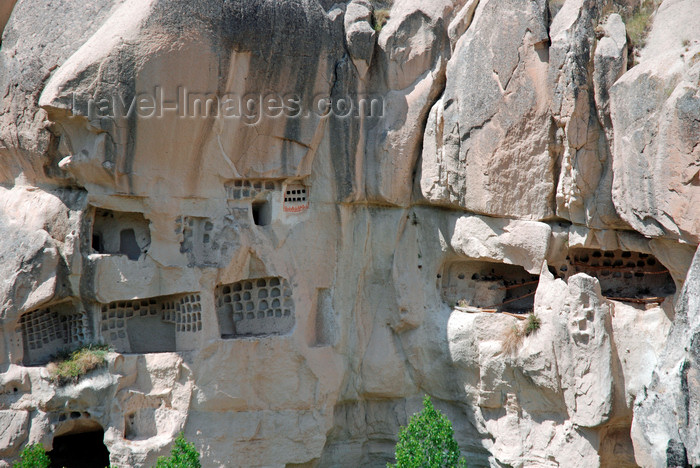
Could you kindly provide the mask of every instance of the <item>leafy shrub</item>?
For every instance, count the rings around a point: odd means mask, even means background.
[[[55,360],[48,364],[47,368],[51,377],[51,381],[59,385],[64,385],[70,382],[77,382],[80,377],[95,369],[104,366],[109,349],[108,345],[93,344],[89,344],[72,351],[65,351],[58,354]]]
[[[29,445],[26,445],[20,454],[20,461],[14,463],[12,468],[48,468],[50,465],[50,460],[41,444],[33,444]]]
[[[466,463],[454,438],[454,434],[451,422],[444,414],[434,408],[429,396],[425,396],[423,403],[423,409],[411,417],[408,426],[402,427],[399,433],[399,440],[396,446],[395,454],[397,463],[393,465],[389,464],[386,466],[394,468],[423,468],[466,467]]]
[[[181,432],[175,440],[174,445],[171,451],[171,456],[166,458],[167,457],[160,456],[154,468],[201,468],[200,456],[193,444],[187,441]]]
[[[525,336],[528,336],[540,329],[541,321],[535,313],[532,313],[528,315],[524,330]]]

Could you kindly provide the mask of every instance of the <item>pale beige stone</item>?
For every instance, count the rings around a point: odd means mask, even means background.
[[[649,237],[671,237],[697,245],[700,222],[697,211],[700,177],[698,168],[700,131],[697,123],[700,106],[697,95],[699,70],[697,55],[700,51],[700,24],[697,15],[686,17],[685,12],[698,9],[698,3],[693,1],[665,1],[656,13],[647,46],[643,49],[639,64],[622,76],[611,90],[611,109],[614,134],[614,178],[612,190],[615,207],[622,217],[636,230]]]
[[[567,0],[553,19],[554,4],[540,0],[395,0],[382,31],[372,29],[373,12],[382,2],[249,2],[99,0],[81,4],[19,1],[4,31],[0,59],[0,418],[4,419],[0,455],[13,462],[25,442],[54,447],[60,435],[101,430],[113,464],[123,467],[152,466],[181,430],[202,455],[203,466],[387,466],[399,431],[428,394],[453,423],[455,436],[470,466],[620,467],[665,465],[667,450],[698,461],[693,410],[684,426],[673,418],[683,394],[679,363],[692,361],[692,294],[671,291],[694,291],[696,276],[686,278],[700,230],[693,215],[697,53],[695,0],[666,0],[661,6],[639,64],[627,71],[627,38],[622,18],[597,0]],[[253,115],[251,119],[183,118],[173,111],[162,118],[102,119],[88,112],[88,96],[120,96],[125,99],[160,88],[170,102],[182,86],[199,97],[299,93],[305,111],[320,97],[374,96],[380,100],[380,115],[281,117]],[[576,274],[578,251],[655,260],[653,273],[663,273],[663,296],[645,303],[611,301],[602,270]],[[50,382],[46,362],[59,347],[103,341],[114,347],[106,366],[62,387]],[[510,297],[527,304],[518,312],[535,312],[541,325],[508,351],[505,337],[527,322],[498,311]],[[640,297],[647,282],[615,280]]]

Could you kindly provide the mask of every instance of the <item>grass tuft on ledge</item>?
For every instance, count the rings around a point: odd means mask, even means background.
[[[502,352],[508,355],[512,355],[516,354],[523,342],[524,338],[532,335],[540,329],[541,325],[541,320],[534,312],[529,314],[526,323],[514,324],[503,332],[501,339],[501,346]]]
[[[108,345],[102,344],[88,344],[71,351],[64,351],[57,354],[56,359],[51,362],[47,365],[51,382],[60,386],[70,383],[75,383],[84,375],[94,370],[102,367],[106,365],[106,356],[110,349]]]

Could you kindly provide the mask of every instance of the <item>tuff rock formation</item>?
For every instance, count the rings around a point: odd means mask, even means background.
[[[383,466],[392,459],[397,433],[428,393],[453,422],[457,439],[470,467],[655,467],[700,465],[698,350],[700,259],[695,253],[700,237],[700,0],[664,0],[646,21],[646,44],[633,44],[625,26],[639,6],[634,0],[395,0],[393,5],[373,1],[287,0],[95,0],[90,2],[19,0],[0,5],[0,459],[8,467],[29,442],[60,451],[66,436],[97,433],[108,450],[110,464],[122,467],[151,466],[181,431],[196,445],[204,466]],[[51,381],[46,365],[59,350],[95,342],[110,344],[107,366],[64,386]],[[539,328],[521,333],[528,311],[540,318]]]

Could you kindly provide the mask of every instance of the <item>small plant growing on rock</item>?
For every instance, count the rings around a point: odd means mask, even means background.
[[[379,9],[374,11],[373,18],[373,27],[375,31],[380,32],[385,24],[386,24],[389,18],[389,9]]]
[[[47,365],[51,381],[59,385],[64,385],[70,382],[74,383],[78,381],[80,377],[91,371],[104,366],[106,362],[106,356],[109,351],[108,345],[96,344],[89,344],[72,351],[65,351],[58,354],[55,360]]]
[[[380,32],[389,19],[390,11],[391,7],[393,3],[393,0],[372,0],[373,6],[374,8],[372,20],[372,25],[376,32]]]
[[[540,318],[534,313],[530,313],[525,323],[523,324],[515,324],[511,327],[505,330],[502,337],[502,344],[501,342],[502,351],[507,354],[514,354],[522,344],[524,337],[529,336],[539,330],[541,323]]]
[[[523,340],[524,334],[522,328],[518,324],[514,324],[509,328],[505,330],[503,334],[501,347],[504,353],[512,355],[517,351],[521,344]]]
[[[26,445],[20,454],[20,461],[13,463],[13,468],[48,468],[51,462],[45,450],[41,444],[33,444],[29,445]]]
[[[661,2],[658,0],[652,0],[645,2],[641,2],[633,8],[627,7],[622,7],[620,13],[622,16],[634,55],[638,56],[639,51],[645,46],[647,36],[651,28],[652,22],[652,17]]]
[[[541,322],[539,318],[534,312],[529,315],[525,325],[525,329],[524,331],[526,337],[537,331],[541,327]]]
[[[201,468],[200,456],[195,447],[194,444],[187,441],[181,432],[175,440],[170,457],[166,457],[160,456],[154,468]]]
[[[434,408],[429,396],[425,396],[422,410],[411,417],[408,426],[401,428],[395,454],[397,463],[395,465],[387,464],[388,468],[423,468],[466,467],[466,463],[454,438],[454,434],[451,422],[444,414]]]

